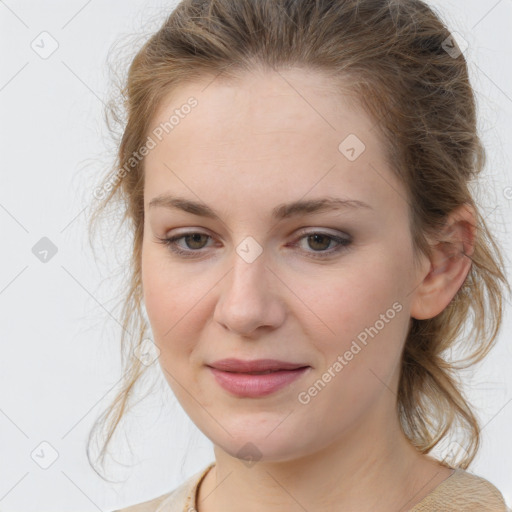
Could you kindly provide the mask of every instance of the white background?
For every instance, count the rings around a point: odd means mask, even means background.
[[[107,484],[90,469],[85,453],[85,440],[93,421],[112,398],[120,375],[117,313],[119,276],[111,247],[95,261],[86,239],[86,222],[96,183],[110,157],[102,110],[108,87],[106,56],[111,45],[122,36],[154,29],[175,2],[131,0],[91,0],[45,1],[8,0],[0,2],[1,65],[0,72],[0,234],[0,316],[1,324],[0,391],[0,509],[6,511],[106,511],[144,501],[168,491],[213,460],[212,444],[199,432],[177,404],[157,370],[155,392],[137,407],[127,423],[134,459],[124,452],[117,457],[130,467],[110,466],[112,480],[125,480],[125,484]],[[452,31],[460,32],[470,45],[466,51],[480,108],[482,134],[488,151],[487,175],[479,196],[490,225],[510,253],[511,243],[512,202],[504,191],[512,185],[511,159],[512,137],[512,0],[446,0],[431,2],[441,10]],[[511,305],[508,301],[506,321],[496,348],[472,376],[468,397],[475,405],[484,427],[482,450],[470,470],[497,485],[510,506],[512,499],[512,376]],[[42,59],[30,46],[42,31],[47,31],[58,43],[58,48],[48,59]],[[59,250],[46,264],[35,257],[31,248],[43,237],[48,237]],[[53,452],[42,441],[49,443],[59,456],[47,470],[36,464]]]

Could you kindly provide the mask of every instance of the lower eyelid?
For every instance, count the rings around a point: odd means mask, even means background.
[[[310,236],[315,235],[315,234],[324,236],[330,239],[330,241],[335,242],[335,246],[329,249],[321,251],[308,250],[304,251],[309,255],[320,258],[322,257],[326,258],[330,255],[333,255],[343,250],[347,250],[352,243],[352,239],[349,237],[343,237],[327,233],[319,232],[310,232],[300,236],[292,245],[296,246],[303,240]]]
[[[325,250],[320,251],[308,250],[303,250],[303,253],[313,258],[322,259],[326,259],[343,251],[349,250],[352,243],[352,238],[348,235],[344,237],[320,231],[310,231],[302,234],[296,238],[294,242],[290,244],[293,247],[298,246],[301,240],[305,239],[309,236],[316,235],[326,236],[332,241],[336,243],[335,247]],[[180,256],[193,258],[200,257],[204,253],[208,246],[203,247],[199,249],[184,249],[177,245],[177,241],[192,235],[203,235],[213,240],[212,236],[206,233],[195,231],[193,232],[187,232],[166,238],[161,238],[157,237],[157,241],[167,246],[170,251]]]
[[[201,235],[206,237],[210,240],[214,240],[211,236],[205,233],[197,232],[190,232],[188,233],[181,234],[164,239],[169,246],[176,246],[180,250],[184,252],[193,253],[199,253],[209,246],[206,246],[196,250],[188,248],[184,249],[177,245],[177,242],[189,236],[194,235]]]

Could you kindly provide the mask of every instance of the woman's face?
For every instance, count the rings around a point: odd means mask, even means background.
[[[144,300],[165,377],[188,415],[213,443],[235,457],[269,460],[284,460],[315,453],[356,428],[371,424],[379,432],[394,414],[401,353],[410,320],[414,289],[428,270],[428,265],[414,269],[405,190],[387,166],[375,122],[341,95],[328,92],[329,81],[321,75],[295,69],[284,72],[249,75],[235,85],[216,79],[182,86],[161,105],[152,122],[145,165],[145,218],[142,261]],[[215,362],[227,358],[243,360],[274,359],[304,368],[257,376],[211,369]],[[181,236],[169,246],[158,240]]]

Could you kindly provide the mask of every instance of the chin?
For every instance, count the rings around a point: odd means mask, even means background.
[[[228,425],[224,426],[231,436],[224,431],[222,438],[208,436],[214,445],[216,450],[220,449],[231,456],[238,459],[242,462],[246,462],[248,467],[257,462],[276,462],[292,460],[310,453],[315,448],[307,449],[307,440],[301,439],[293,432],[280,427],[264,428],[259,428],[253,424],[244,429],[233,429]]]

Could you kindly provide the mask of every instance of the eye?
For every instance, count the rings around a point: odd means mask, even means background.
[[[212,238],[208,235],[200,232],[189,232],[167,238],[161,238],[157,237],[157,241],[165,245],[173,252],[181,256],[190,257],[197,257],[199,255],[193,255],[190,253],[196,253],[205,246],[201,239]],[[184,250],[176,243],[183,238],[188,248]]]
[[[291,245],[296,247],[302,240],[306,240],[309,247],[313,249],[312,251],[304,250],[308,255],[314,258],[327,258],[343,250],[347,250],[352,241],[351,236],[342,237],[327,233],[316,231],[306,232]],[[187,232],[172,237],[164,238],[157,237],[156,241],[168,247],[173,253],[186,258],[193,258],[201,256],[208,240],[212,237],[206,233],[198,232]],[[182,240],[185,242],[185,247],[177,242]],[[326,251],[332,244],[336,246]]]
[[[312,251],[305,250],[306,253],[314,258],[326,258],[338,253],[343,250],[348,250],[348,246],[353,242],[350,236],[343,237],[323,232],[312,231],[304,234],[292,245],[297,245],[297,242],[306,241],[308,246],[314,250]],[[324,250],[329,248],[333,243],[335,247],[328,250]]]

